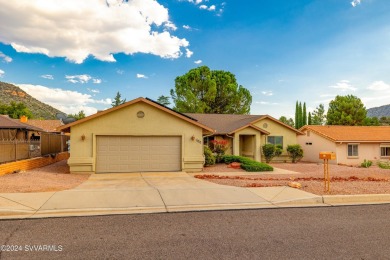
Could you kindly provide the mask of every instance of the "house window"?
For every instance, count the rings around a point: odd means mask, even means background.
[[[381,147],[381,157],[390,157],[390,146],[386,147],[388,146],[384,147]]]
[[[283,136],[268,136],[267,139],[267,143],[272,144],[276,145],[274,146],[280,145],[283,149]]]
[[[348,144],[348,157],[357,157],[358,155],[358,144]]]

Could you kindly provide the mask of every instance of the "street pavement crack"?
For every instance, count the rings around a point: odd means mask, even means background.
[[[0,244],[2,245],[8,245],[9,242],[13,236],[20,228],[23,222],[24,221],[19,220],[19,223],[13,231],[6,237],[5,241]],[[2,253],[6,251],[0,250],[0,259],[2,259]]]

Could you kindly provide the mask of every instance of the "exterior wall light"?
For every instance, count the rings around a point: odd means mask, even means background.
[[[81,139],[83,142],[86,138],[87,137],[83,134],[81,137]]]

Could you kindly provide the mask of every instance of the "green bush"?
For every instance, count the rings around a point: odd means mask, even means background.
[[[230,155],[226,155],[222,157],[222,161],[226,163],[238,162],[241,163],[241,168],[249,172],[269,171],[273,171],[273,167],[265,163],[258,162],[253,160],[246,157]]]
[[[296,145],[288,145],[287,147],[287,151],[292,160],[292,163],[295,163],[300,160],[303,156],[303,150],[299,144],[294,144]]]
[[[204,146],[205,165],[206,166],[214,165],[216,161],[216,159],[211,150],[208,146]]]
[[[378,163],[377,163],[380,168],[385,169],[390,169],[390,161],[387,162],[383,161],[378,161]]]
[[[369,160],[363,159],[365,160],[361,163],[361,167],[368,168],[371,166],[372,166],[373,162]]]
[[[276,145],[275,150],[275,157],[277,157],[281,155],[283,151],[283,149],[282,145],[278,144],[280,145]]]
[[[266,162],[267,163],[268,163],[272,160],[275,155],[275,151],[276,149],[275,145],[271,144],[264,144],[262,147],[263,154],[265,158]]]

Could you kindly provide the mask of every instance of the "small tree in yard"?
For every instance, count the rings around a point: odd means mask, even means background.
[[[214,154],[215,154],[216,158],[216,162],[218,163],[222,161],[222,158],[228,148],[228,141],[226,140],[212,140],[211,143],[211,149]]]
[[[262,146],[263,153],[266,160],[266,163],[268,163],[275,157],[280,156],[282,152],[282,148],[280,146],[276,146],[272,144],[266,144]]]
[[[287,147],[287,151],[292,160],[292,163],[295,163],[300,160],[303,156],[303,150],[299,144],[295,144],[297,145],[288,145]]]
[[[208,146],[204,146],[205,165],[206,166],[214,165],[216,161],[216,159],[212,152]]]

